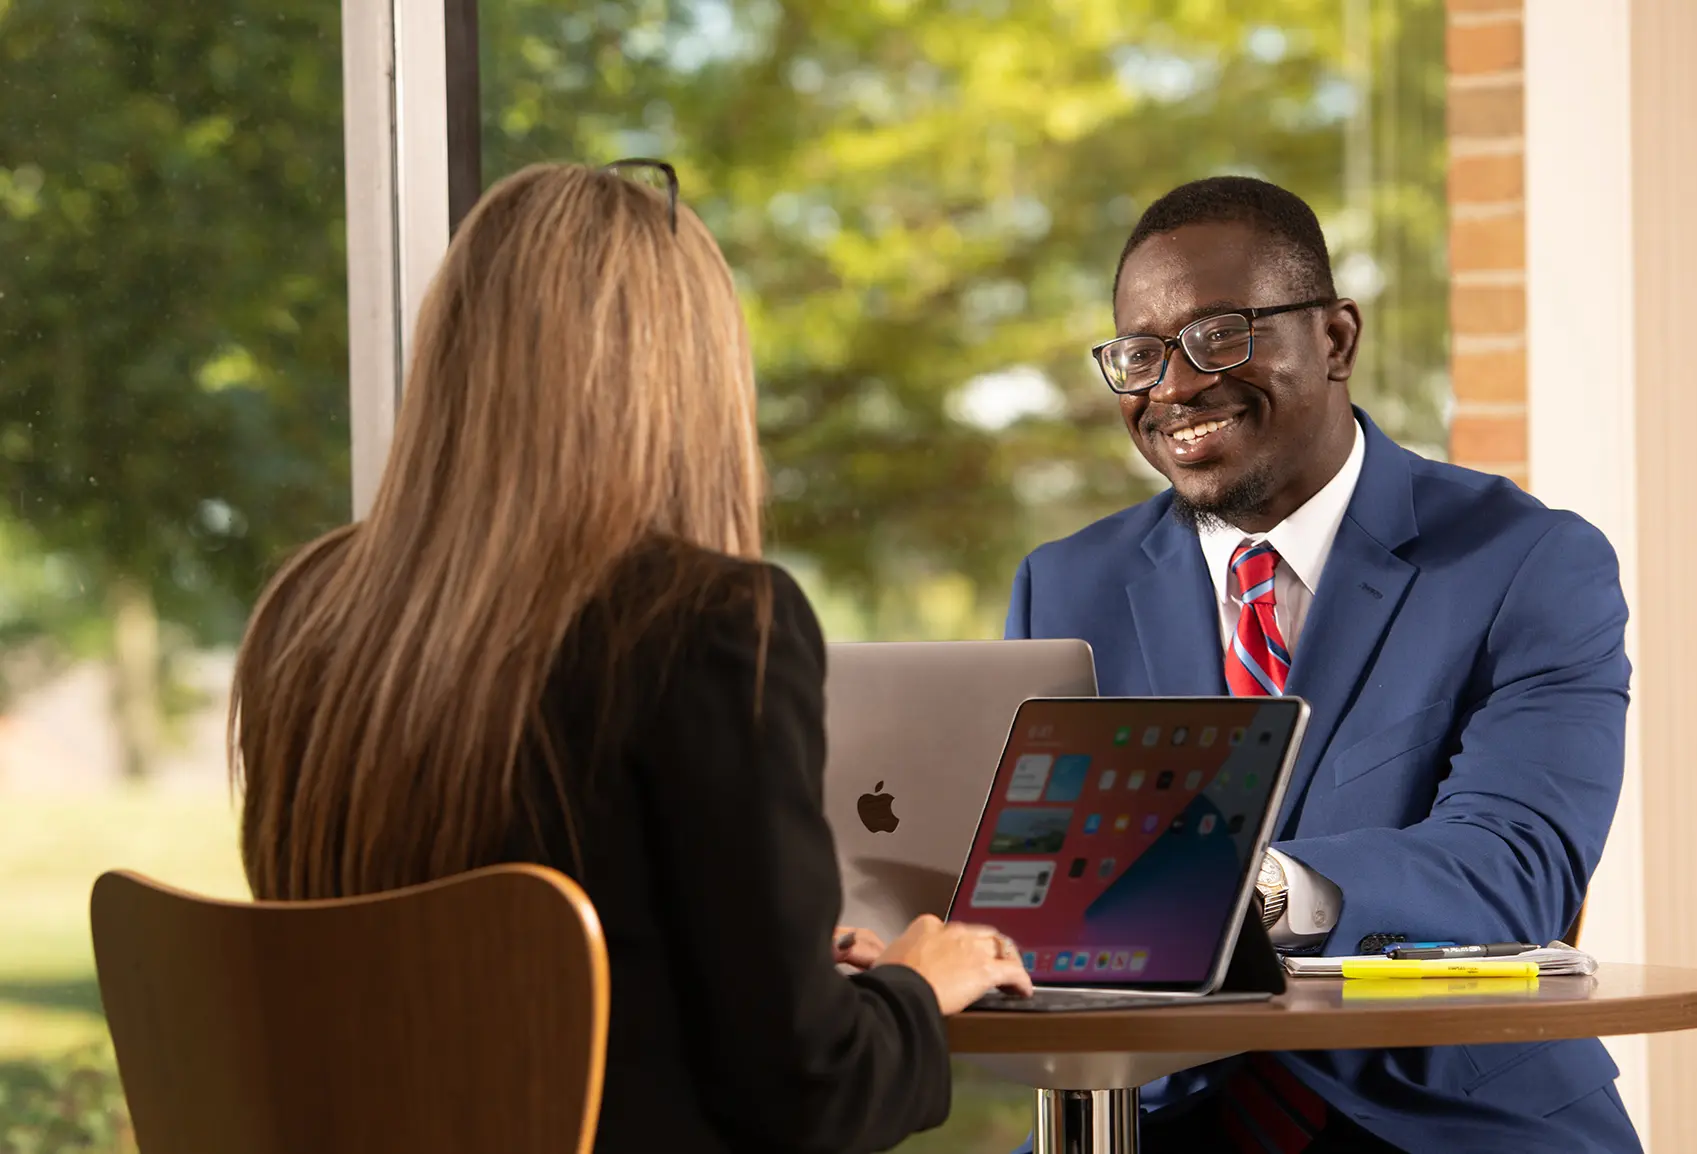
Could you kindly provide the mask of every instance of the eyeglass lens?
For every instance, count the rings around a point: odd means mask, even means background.
[[[1196,321],[1181,331],[1178,340],[1194,366],[1202,372],[1219,372],[1240,366],[1249,358],[1251,343],[1251,322],[1240,314],[1225,314]],[[1130,392],[1154,387],[1162,378],[1167,358],[1167,343],[1157,336],[1127,337],[1110,343],[1101,351],[1101,366],[1111,385],[1120,391]]]

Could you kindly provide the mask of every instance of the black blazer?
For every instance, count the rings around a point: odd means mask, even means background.
[[[916,972],[896,965],[847,978],[833,965],[831,943],[841,892],[832,839],[822,809],[824,642],[816,618],[799,586],[780,569],[673,549],[652,553],[618,582],[608,604],[588,613],[563,651],[544,700],[544,720],[572,780],[569,824],[540,759],[532,758],[523,783],[539,820],[524,819],[513,834],[512,858],[543,863],[578,877],[601,915],[612,967],[610,1041],[597,1152],[868,1151],[885,1149],[947,1118],[951,1076],[943,1022],[931,988]],[[610,621],[633,621],[680,557],[712,578],[699,603],[648,624],[609,684]],[[769,582],[772,611],[757,720],[755,686],[761,651],[753,590]],[[573,830],[583,864],[573,862]]]

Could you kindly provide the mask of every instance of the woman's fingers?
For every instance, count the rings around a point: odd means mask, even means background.
[[[1034,991],[1034,984],[1030,974],[1017,958],[1011,962],[999,961],[995,962],[996,970],[994,977],[996,987],[1004,992],[1030,996]]]
[[[833,945],[834,959],[837,963],[864,970],[871,967],[885,951],[886,947],[879,935],[868,930],[846,927],[836,927]]]

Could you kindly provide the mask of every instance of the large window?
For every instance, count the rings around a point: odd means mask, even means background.
[[[665,156],[679,167],[683,195],[716,234],[741,282],[756,345],[776,547],[807,584],[834,638],[999,636],[1010,576],[1024,550],[1155,491],[1086,352],[1113,331],[1109,295],[1117,254],[1142,207],[1181,181],[1225,171],[1264,175],[1309,199],[1327,227],[1341,290],[1362,300],[1368,332],[1354,395],[1394,437],[1424,452],[1441,453],[1448,405],[1443,10],[1440,0],[1332,0],[1235,6],[1155,0],[924,0],[831,4],[791,0],[681,0],[601,5],[577,0],[481,0],[482,170],[490,181],[534,160]],[[906,1149],[1004,1151],[1029,1128],[1028,1096],[962,1069],[954,1120]]]
[[[99,871],[125,865],[202,892],[243,896],[222,732],[233,649],[257,587],[286,550],[348,517],[347,342],[339,8],[335,0],[208,0],[173,5],[138,0],[0,0],[0,560],[0,1151],[129,1150],[104,1038],[88,936],[88,888]]]
[[[802,573],[836,637],[997,636],[1010,575],[1023,550],[1153,491],[1086,351],[1113,331],[1108,296],[1117,255],[1141,208],[1183,180],[1224,171],[1262,174],[1308,197],[1326,222],[1342,289],[1364,301],[1368,336],[1355,394],[1394,437],[1430,453],[1443,444],[1447,396],[1442,5],[1438,0],[1334,0],[1235,6],[1140,0],[913,0],[904,3],[824,4],[795,0],[718,0],[601,4],[570,0],[481,0],[483,170],[490,181],[534,160],[663,155],[679,166],[683,195],[713,228],[741,282],[757,348],[777,547]]]

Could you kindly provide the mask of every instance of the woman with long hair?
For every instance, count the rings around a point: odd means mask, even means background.
[[[750,342],[729,271],[708,230],[678,198],[670,167],[637,161],[668,176],[670,196],[617,170],[535,165],[493,187],[458,230],[422,309],[393,447],[369,516],[307,545],[276,576],[257,604],[238,659],[231,715],[231,771],[244,788],[241,847],[256,898],[300,901],[385,891],[500,862],[540,862],[576,876],[598,908],[608,941],[613,980],[609,1050],[598,1151],[878,1150],[942,1121],[949,1109],[949,1065],[942,1020],[993,988],[1030,989],[1014,948],[990,929],[919,920],[892,945],[835,930],[841,883],[822,810],[824,645],[814,613],[790,576],[760,561],[762,480]]]

